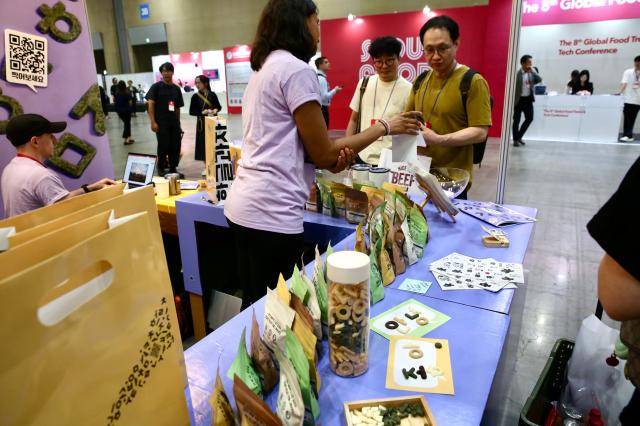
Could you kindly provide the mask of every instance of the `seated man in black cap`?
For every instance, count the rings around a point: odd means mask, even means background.
[[[45,167],[44,163],[54,152],[54,148],[57,140],[53,133],[61,133],[66,127],[66,122],[51,122],[38,114],[23,114],[10,120],[6,129],[6,136],[16,148],[17,156],[4,168],[0,181],[0,191],[4,205],[6,217],[13,216],[60,201],[64,199],[100,189],[106,186],[116,184],[113,180],[106,178],[89,185],[84,185],[80,188],[73,191],[68,191],[57,174]]]

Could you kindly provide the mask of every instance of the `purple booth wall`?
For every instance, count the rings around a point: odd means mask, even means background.
[[[104,177],[114,177],[114,173],[107,135],[100,136],[93,131],[93,116],[90,112],[80,119],[71,118],[69,114],[75,104],[95,81],[96,70],[90,38],[90,33],[84,1],[63,1],[66,10],[79,20],[82,30],[79,37],[71,43],[62,43],[55,40],[48,34],[42,34],[35,28],[42,18],[37,11],[39,6],[43,4],[53,7],[56,1],[50,0],[13,0],[10,7],[3,7],[0,16],[0,62],[4,63],[5,50],[4,43],[4,28],[12,29],[45,37],[48,41],[48,62],[54,67],[48,78],[48,87],[40,87],[37,94],[26,86],[9,83],[0,77],[0,87],[3,93],[19,101],[25,113],[35,113],[43,115],[52,121],[67,121],[68,125],[66,131],[93,145],[98,152],[80,178],[73,178],[60,174],[65,185],[72,191],[85,183],[91,183]],[[15,150],[4,134],[0,136],[0,172],[15,155]],[[4,108],[0,108],[0,120],[6,120],[9,114]],[[4,217],[4,209],[0,196],[0,218]],[[62,29],[69,28],[64,22],[60,21],[56,24]],[[63,154],[64,159],[72,158]]]

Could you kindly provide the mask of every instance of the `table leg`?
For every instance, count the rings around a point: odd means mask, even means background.
[[[191,310],[193,325],[194,335],[197,341],[203,339],[206,335],[206,326],[202,296],[194,293],[189,293]]]

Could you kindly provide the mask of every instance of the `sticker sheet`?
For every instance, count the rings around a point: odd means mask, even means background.
[[[432,339],[408,337],[392,336],[390,342],[386,381],[386,388],[392,389],[454,395],[454,385],[449,346],[447,339]]]
[[[388,339],[392,336],[411,336],[420,337],[435,329],[450,320],[450,317],[423,304],[414,299],[410,299],[378,315],[371,320],[371,329],[380,335]]]
[[[447,256],[431,263],[430,269],[439,285],[443,291],[454,290],[485,290],[496,292],[504,288],[517,288],[517,284],[524,284],[524,272],[521,264],[501,262],[491,258],[483,259],[474,258],[457,253],[452,253]]]
[[[425,281],[408,278],[403,281],[401,285],[397,287],[397,289],[424,295],[428,291],[432,284],[432,282]]]

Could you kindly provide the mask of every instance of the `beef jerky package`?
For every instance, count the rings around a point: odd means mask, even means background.
[[[346,193],[347,187],[343,184],[332,182],[330,187],[331,189],[331,194],[333,198],[334,211],[337,216],[342,217],[346,217]]]
[[[280,374],[279,389],[277,401],[277,414],[285,426],[303,426],[304,414],[305,410],[298,378],[294,369],[287,357],[278,349],[276,352],[276,357],[280,367]]]
[[[322,200],[322,214],[329,216],[334,216],[335,212],[333,201],[333,197],[331,191],[330,183],[320,178],[317,182],[321,200]]]
[[[216,375],[216,380],[214,390],[210,399],[210,403],[212,408],[212,426],[235,426],[236,422],[235,416],[221,381],[218,368]]]
[[[304,273],[300,274],[302,282],[306,285],[307,289],[308,298],[305,304],[309,311],[313,320],[313,331],[321,345],[322,345],[322,336],[321,313],[319,305],[315,288],[311,280]]]
[[[309,371],[312,387],[318,396],[321,384],[321,380],[317,368],[316,359],[317,361],[316,354],[317,340],[311,328],[302,320],[300,320],[297,314],[293,324],[292,330],[302,347],[309,364]]]
[[[428,225],[424,216],[417,206],[413,205],[409,212],[409,229],[412,240],[416,249],[416,254],[418,258],[422,258],[424,247],[428,239]]]
[[[286,329],[292,326],[295,316],[295,311],[288,306],[284,304],[273,290],[267,288],[267,293],[264,311],[264,332],[263,337],[266,345],[273,351],[279,346],[283,351],[285,348],[285,343]]]
[[[236,375],[233,379],[234,381],[234,387],[233,391],[235,400],[242,426],[283,426],[282,421],[272,412],[267,404],[247,387],[243,380]]]
[[[379,263],[382,280],[384,286],[391,284],[395,279],[395,275],[393,266],[388,252],[386,249],[384,244],[382,244],[379,254]],[[385,241],[381,239],[380,241],[383,243]]]
[[[376,254],[380,251],[382,244],[382,240],[378,240],[376,247],[372,247],[371,252],[369,256],[370,260],[370,287],[371,303],[374,304],[378,302],[384,298],[384,293],[385,293],[379,268],[377,259],[378,255]]]
[[[314,392],[312,392],[309,373],[309,365],[303,349],[295,334],[288,328],[286,337],[287,357],[291,362],[297,374],[303,399],[305,406],[305,418],[304,422],[305,426],[315,426],[315,419],[319,418],[320,410]]]
[[[346,201],[346,218],[349,223],[356,224],[361,222],[366,219],[368,212],[368,197],[364,192],[349,188],[345,191]]]
[[[387,241],[391,240],[390,241],[391,250],[394,272],[396,276],[401,274],[405,272],[406,268],[406,264],[403,256],[402,249],[402,245],[404,241],[404,237],[401,231],[398,231],[392,223],[388,230]]]
[[[385,197],[384,196],[384,191],[380,189],[372,187],[367,186],[363,186],[359,189],[367,195],[369,204],[374,207],[375,207],[384,201]]]
[[[356,228],[356,234],[355,251],[357,251],[365,254],[369,254],[366,245],[364,229],[363,230],[364,225],[364,221],[360,223],[359,223]]]
[[[276,288],[276,293],[279,299],[287,306],[289,306],[290,302],[291,295],[282,274],[280,274]]]
[[[254,309],[252,317],[251,342],[251,358],[256,371],[260,377],[263,391],[266,394],[270,393],[278,380],[278,372],[275,360],[273,354],[261,338],[260,335],[259,325],[256,318]]]
[[[308,286],[304,283],[297,265],[295,265],[293,273],[290,280],[290,292],[295,295],[305,304],[306,304],[309,298],[309,290]]]
[[[328,323],[328,294],[327,285],[324,274],[324,264],[317,245],[315,246],[315,255],[314,272],[312,280],[314,284],[319,305],[321,312],[321,320],[323,328],[323,337],[328,336],[327,321]]]
[[[396,211],[395,203],[396,197],[396,192],[384,191],[385,203],[386,201],[385,209],[385,213],[390,222],[393,223],[395,217]]]
[[[417,264],[418,258],[417,253],[417,249],[413,242],[411,235],[408,218],[408,216],[404,218],[401,226],[404,236],[403,253],[407,258],[409,265]]]
[[[246,328],[243,328],[240,339],[236,356],[231,366],[227,372],[227,377],[231,379],[237,376],[256,394],[262,398],[262,392],[260,380],[253,367],[251,359],[246,349]]]

